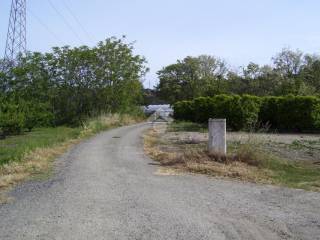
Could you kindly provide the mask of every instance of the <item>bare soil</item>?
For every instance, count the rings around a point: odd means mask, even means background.
[[[320,139],[319,135],[302,134],[275,134],[259,133],[231,132],[227,134],[228,152],[226,156],[216,154],[212,154],[207,151],[208,134],[205,132],[193,132],[181,131],[181,127],[178,131],[173,131],[172,125],[164,124],[154,124],[153,128],[145,134],[145,152],[154,159],[158,161],[160,165],[170,171],[198,173],[216,177],[230,178],[248,182],[256,183],[269,184],[313,191],[320,191]]]
[[[320,162],[320,134],[284,134],[256,133],[234,132],[227,132],[227,143],[230,151],[232,151],[235,146],[249,141],[258,143],[263,148],[267,151],[278,157],[293,161],[305,161]],[[160,128],[158,125],[158,130],[163,133],[161,136],[161,141],[171,143],[166,146],[167,150],[173,150],[177,148],[177,143],[191,145],[193,144],[206,145],[208,140],[208,133],[196,132],[170,132],[166,131],[166,125],[162,125]]]

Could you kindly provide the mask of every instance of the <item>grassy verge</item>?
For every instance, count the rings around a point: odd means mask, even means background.
[[[307,161],[301,162],[280,158],[267,151],[260,142],[253,138],[240,143],[229,145],[228,152],[230,153],[226,156],[221,156],[214,154],[209,154],[206,150],[206,144],[195,141],[182,141],[177,138],[181,133],[177,132],[170,134],[171,138],[167,138],[168,130],[162,126],[153,128],[145,134],[144,140],[146,153],[159,162],[163,167],[171,170],[205,174],[212,176],[224,177],[257,183],[271,184],[314,191],[320,191],[320,166],[311,163]]]
[[[182,121],[173,121],[168,127],[168,131],[173,132],[207,132],[208,129],[206,125],[197,123]]]
[[[27,151],[28,152],[32,151],[37,148],[44,148],[49,147],[55,144],[67,141],[67,140],[76,138],[80,135],[81,129],[79,128],[58,127],[56,128],[42,128],[34,129],[32,132],[17,136],[12,136],[0,141],[0,165],[8,164],[8,163],[16,161],[20,161]]]
[[[75,128],[64,127],[50,128],[40,128],[28,133],[18,136],[9,137],[4,140],[0,140],[0,191],[8,189],[11,186],[30,177],[38,176],[49,173],[54,158],[62,154],[73,145],[80,142],[83,139],[91,136],[101,131],[120,126],[132,124],[144,120],[140,118],[135,118],[128,115],[122,115],[114,114],[112,115],[105,115],[91,120],[84,123],[83,127]]]
[[[282,159],[277,159],[272,157],[264,160],[266,161],[262,164],[264,168],[269,169],[271,174],[269,176],[275,184],[289,187],[314,191],[320,191],[320,167],[315,166],[311,164],[299,162],[292,163]]]

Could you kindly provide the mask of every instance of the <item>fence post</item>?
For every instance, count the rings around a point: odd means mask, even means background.
[[[209,132],[208,151],[211,153],[226,155],[227,151],[226,140],[226,119],[209,119]]]

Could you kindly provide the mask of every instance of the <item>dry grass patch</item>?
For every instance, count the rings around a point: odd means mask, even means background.
[[[189,144],[185,141],[181,141],[181,137],[187,140],[185,132],[175,132],[174,134],[167,132],[165,125],[155,126],[145,134],[144,141],[145,152],[151,157],[160,163],[161,166],[178,172],[182,171],[187,172],[205,174],[211,176],[223,177],[230,178],[257,183],[271,184],[314,191],[320,191],[320,167],[310,162],[299,162],[286,159],[280,158],[267,151],[264,147],[264,143],[255,138],[253,134],[248,134],[245,141],[238,142],[235,144],[230,144],[227,157],[216,154],[211,154],[206,151],[206,144],[201,141],[199,143]]]
[[[271,182],[267,175],[267,171],[261,171],[254,161],[250,158],[248,158],[250,164],[248,164],[244,149],[242,155],[234,156],[222,156],[214,154],[210,154],[203,149],[193,149],[191,148],[182,150],[177,147],[176,151],[170,152],[165,151],[164,148],[159,141],[161,141],[161,135],[166,134],[163,128],[155,127],[147,132],[144,137],[144,148],[146,153],[161,164],[162,167],[173,169],[177,172],[185,171],[195,173],[199,173],[213,176],[237,178],[237,179],[246,181],[270,183]]]
[[[42,134],[37,133],[35,137],[25,136],[17,136],[17,141],[15,142],[15,137],[5,140],[8,141],[16,143],[11,145],[15,147],[8,152],[14,157],[10,161],[0,164],[0,203],[6,202],[9,199],[4,195],[9,189],[15,185],[32,177],[44,177],[50,174],[53,164],[53,160],[68,150],[72,146],[78,143],[83,139],[91,136],[99,132],[110,128],[137,123],[142,121],[143,119],[138,117],[134,118],[129,115],[111,114],[107,114],[91,120],[84,123],[82,128],[71,130],[72,134],[67,135],[62,138],[61,137],[68,129],[64,128],[52,134],[52,129],[44,129]],[[16,148],[19,148],[19,152],[23,154],[16,155],[14,152]],[[47,140],[50,137],[52,141],[47,142],[44,147],[43,142]]]
[[[80,138],[76,140],[71,140],[49,148],[39,148],[25,154],[20,161],[16,162],[12,162],[4,165],[0,167],[0,190],[6,190],[10,187],[32,176],[40,175],[48,173],[52,166],[52,160],[62,154],[73,145],[80,142]]]

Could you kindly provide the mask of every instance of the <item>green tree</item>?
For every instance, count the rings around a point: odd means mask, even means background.
[[[180,100],[191,99],[202,96],[209,96],[220,93],[226,92],[227,84],[225,80],[228,71],[226,62],[213,56],[203,55],[197,57],[187,57],[181,61],[180,59],[174,64],[169,65],[158,72],[160,82],[157,88],[161,97],[169,101],[170,104]]]
[[[34,126],[51,124],[58,125],[77,125],[87,118],[106,112],[127,112],[131,110],[138,104],[143,101],[143,90],[141,79],[148,70],[145,58],[134,53],[133,43],[127,43],[125,38],[118,39],[113,37],[99,43],[93,48],[82,46],[74,48],[67,46],[53,48],[52,52],[43,54],[35,52],[29,53],[25,57],[21,57],[19,65],[10,69],[5,73],[0,73],[0,90],[4,96],[11,99],[14,103],[23,108],[24,112],[29,116],[25,118],[25,128],[31,130]]]

